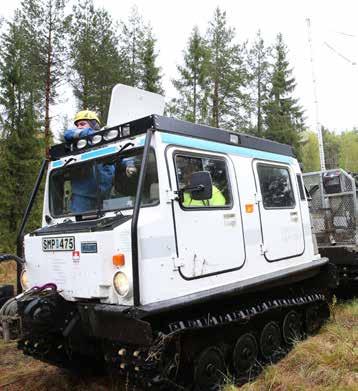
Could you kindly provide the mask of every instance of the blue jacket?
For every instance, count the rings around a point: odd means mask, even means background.
[[[72,204],[71,209],[74,211],[83,211],[83,205],[79,205],[84,200],[80,197],[86,197],[87,199],[91,199],[95,202],[97,195],[97,186],[95,172],[94,173],[95,167],[91,167],[78,168],[78,176],[72,179]],[[98,173],[99,189],[100,195],[104,198],[109,195],[112,186],[112,182],[115,171],[115,165],[103,164],[101,163],[97,165]],[[95,131],[91,128],[87,128],[83,129],[70,129],[64,132],[64,137],[67,142],[71,142],[75,139],[95,133]]]
[[[68,142],[72,142],[72,141],[81,137],[84,137],[94,133],[96,132],[91,128],[87,128],[81,129],[73,128],[65,131],[64,136],[65,140]]]

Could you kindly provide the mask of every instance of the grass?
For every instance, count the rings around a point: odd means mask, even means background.
[[[12,284],[16,287],[16,264],[15,260],[10,262],[0,263],[0,284]]]
[[[304,390],[317,391],[358,391],[358,299],[351,302],[339,305],[334,308],[334,317],[321,330],[319,334],[295,345],[292,351],[282,360],[278,364],[266,367],[256,381],[237,387],[231,384],[225,386],[222,391],[300,391]]]

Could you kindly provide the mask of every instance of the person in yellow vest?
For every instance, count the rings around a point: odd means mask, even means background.
[[[210,199],[206,200],[195,200],[191,198],[191,194],[188,192],[184,192],[184,195],[183,206],[188,207],[203,207],[218,206],[225,206],[226,202],[225,198],[219,189],[214,185],[212,185],[212,196]]]
[[[184,192],[182,205],[185,207],[201,207],[222,206],[226,206],[226,199],[218,188],[213,184],[212,187],[212,197],[207,200],[198,200],[192,199],[190,192]],[[183,168],[183,177],[184,183],[189,184],[189,179],[192,173],[202,171],[199,167],[195,167],[197,162],[192,162],[195,158],[186,160],[186,164]]]

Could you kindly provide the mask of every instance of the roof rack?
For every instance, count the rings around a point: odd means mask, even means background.
[[[105,144],[112,143],[118,140],[143,134],[145,134],[148,129],[187,136],[195,138],[213,141],[220,143],[243,147],[253,149],[289,156],[294,156],[293,151],[291,146],[273,141],[256,137],[249,135],[198,124],[153,114],[149,116],[123,124],[112,127],[81,138],[72,143],[64,143],[52,146],[50,150],[50,160],[56,160],[62,157],[81,153],[87,150],[97,148]]]

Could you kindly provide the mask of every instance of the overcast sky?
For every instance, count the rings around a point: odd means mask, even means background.
[[[314,103],[314,92],[310,49],[308,41],[308,31],[306,19],[310,17],[313,46],[313,54],[318,104],[318,117],[321,124],[338,132],[358,126],[358,22],[358,2],[353,0],[295,0],[183,0],[178,1],[168,0],[94,0],[96,5],[106,8],[114,19],[118,20],[127,18],[133,5],[137,5],[139,12],[147,22],[151,23],[157,42],[159,52],[158,63],[162,69],[164,88],[168,97],[174,96],[175,92],[170,81],[176,77],[176,65],[182,61],[182,51],[195,24],[203,34],[217,6],[226,11],[229,24],[236,29],[237,39],[241,42],[248,39],[250,44],[255,37],[256,33],[260,28],[263,37],[267,44],[272,43],[277,33],[281,32],[289,50],[289,58],[297,84],[295,95],[305,109],[306,123],[312,130],[316,129],[316,107]],[[0,14],[9,18],[21,0],[14,0],[10,3],[1,0]],[[74,113],[67,113],[71,118]]]

